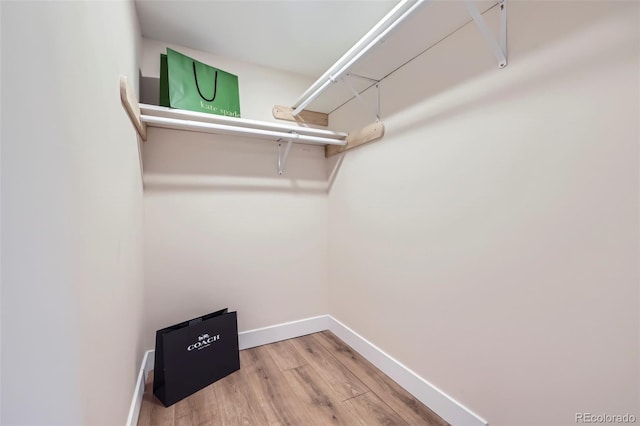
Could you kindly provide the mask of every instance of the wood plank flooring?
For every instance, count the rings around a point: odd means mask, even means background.
[[[252,425],[256,426],[283,425],[300,426],[313,425],[431,425],[444,426],[448,424],[329,331],[318,333],[246,350],[240,352],[241,369],[166,409],[152,394],[152,374],[147,382],[139,419],[138,426]]]

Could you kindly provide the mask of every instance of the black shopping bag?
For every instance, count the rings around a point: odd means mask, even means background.
[[[167,407],[179,401],[240,368],[237,323],[237,312],[229,312],[225,309],[156,331],[156,340],[153,393]]]

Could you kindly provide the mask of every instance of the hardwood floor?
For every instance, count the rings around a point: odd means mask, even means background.
[[[246,350],[240,352],[241,369],[166,409],[152,394],[152,373],[146,385],[138,426],[245,425],[265,426],[270,425],[434,425],[443,426],[448,424],[329,331],[318,333]]]

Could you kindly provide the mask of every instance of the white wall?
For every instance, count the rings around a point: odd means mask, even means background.
[[[142,353],[141,336],[142,306],[142,189],[137,137],[119,101],[119,76],[123,74],[138,79],[137,55],[139,32],[132,2],[2,2],[2,298],[1,423],[9,425],[101,425],[117,425],[125,422]]]
[[[239,330],[243,331],[327,313],[328,309],[327,280],[327,179],[321,147],[296,145],[292,149],[284,176],[278,176],[276,169],[276,143],[239,138],[151,128],[143,150],[145,181],[145,341],[148,347],[154,347],[155,330],[224,307],[238,311]],[[142,72],[144,76],[155,77],[159,75],[159,56],[168,46],[238,76],[242,117],[275,121],[270,113],[275,103],[290,104],[313,82],[308,78],[143,38]]]
[[[500,71],[474,26],[470,24],[385,80],[381,86],[386,138],[346,154],[330,195],[330,313],[495,425],[575,425],[575,412],[639,415],[638,161],[640,85],[639,5],[635,2],[517,2],[509,3],[509,67]],[[351,128],[362,107],[353,102],[330,116],[333,127]],[[494,28],[496,12],[489,13]]]

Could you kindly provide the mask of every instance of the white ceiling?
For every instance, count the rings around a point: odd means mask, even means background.
[[[286,1],[202,0],[172,0],[168,1],[150,0],[135,0],[142,33],[145,37],[263,65],[317,77],[325,71],[396,4],[398,0],[290,0]]]

